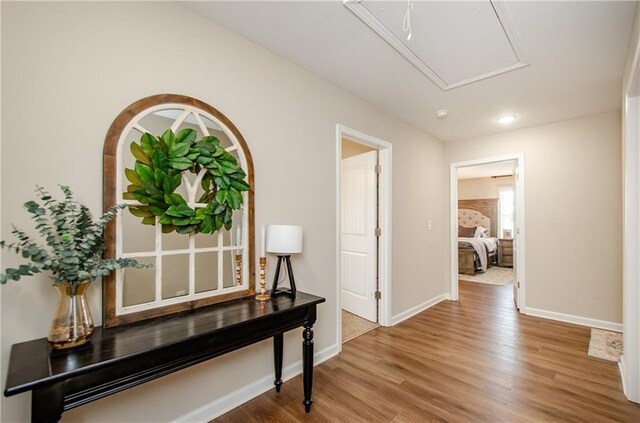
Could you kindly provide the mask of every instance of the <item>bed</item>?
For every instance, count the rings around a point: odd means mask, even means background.
[[[459,274],[474,275],[479,271],[484,271],[489,267],[497,264],[498,250],[498,240],[495,236],[497,232],[497,207],[498,199],[478,199],[474,200],[458,200],[458,260]]]

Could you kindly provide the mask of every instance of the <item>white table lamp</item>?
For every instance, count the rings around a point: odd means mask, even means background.
[[[278,295],[286,295],[295,298],[296,294],[295,282],[290,259],[291,254],[302,253],[302,227],[291,225],[268,225],[266,231],[266,251],[277,255],[278,259],[271,294],[272,297]],[[285,260],[290,285],[289,289],[278,288],[278,281],[280,274],[281,264]]]

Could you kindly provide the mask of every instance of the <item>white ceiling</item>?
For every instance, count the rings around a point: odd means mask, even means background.
[[[449,89],[525,66],[526,55],[522,49],[518,33],[513,27],[508,10],[499,3],[492,3],[488,0],[478,0],[471,2],[432,2],[415,5],[408,10],[406,1],[384,2],[351,0],[344,4],[365,23],[443,90]],[[420,36],[413,37],[412,27],[420,29]]]
[[[515,167],[515,161],[509,161],[505,162],[501,162],[472,166],[458,168],[458,180],[480,178],[486,178],[496,176],[512,175]]]
[[[525,50],[529,66],[456,88],[443,91],[338,1],[312,2],[188,2],[188,7],[292,61],[407,122],[445,141],[462,139],[620,109],[621,103],[621,76],[636,2],[502,2],[498,5],[506,10]],[[445,71],[454,78],[460,78],[483,66],[490,50],[494,62],[506,57],[495,39],[495,28],[469,28],[467,16],[472,6],[486,13],[489,2],[416,2],[413,10],[415,17],[411,43],[428,48],[420,53],[429,56],[431,50]],[[364,0],[363,5],[400,11],[396,25],[401,25],[405,10],[395,2],[374,2]],[[497,116],[513,113],[519,117],[510,126],[500,126],[496,121]],[[469,30],[490,38],[470,48]],[[435,110],[449,109],[449,117],[443,121],[435,118]],[[455,47],[452,38],[463,46]],[[468,57],[468,64],[460,57]]]

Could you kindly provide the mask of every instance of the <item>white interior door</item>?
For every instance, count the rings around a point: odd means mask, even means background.
[[[375,167],[377,163],[377,151],[373,151],[342,159],[341,166],[341,302],[343,309],[371,321],[376,321],[376,233],[376,178]]]
[[[513,269],[514,273],[513,290],[515,304],[518,310],[520,309],[520,294],[519,289],[518,266],[518,254],[517,254],[519,238],[518,218],[517,214],[518,208],[518,193],[517,189],[519,176],[518,167],[515,167],[514,172],[513,195],[514,206],[513,209],[513,227],[512,236],[513,240],[512,244],[513,248]]]

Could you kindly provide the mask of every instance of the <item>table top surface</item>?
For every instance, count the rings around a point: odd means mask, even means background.
[[[87,344],[66,350],[54,350],[47,339],[43,338],[16,344],[12,346],[5,390],[7,396],[30,390],[36,385],[51,380],[83,373],[97,367],[166,346],[246,325],[252,322],[325,302],[324,298],[298,291],[295,300],[285,296],[277,296],[266,302],[257,302],[254,296],[246,297],[175,314],[105,329],[100,326],[96,327],[91,339]]]

